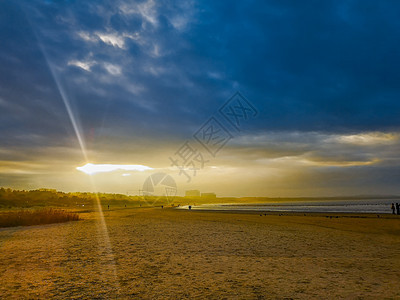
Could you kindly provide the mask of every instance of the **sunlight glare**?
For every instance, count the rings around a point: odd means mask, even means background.
[[[111,172],[118,170],[133,171],[139,171],[152,170],[153,168],[147,166],[141,165],[127,165],[105,164],[97,164],[87,163],[87,164],[81,167],[77,167],[76,169],[80,171],[90,175],[98,173]]]

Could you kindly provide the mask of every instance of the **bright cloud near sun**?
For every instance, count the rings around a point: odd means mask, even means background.
[[[105,164],[95,164],[87,163],[87,164],[81,167],[77,167],[76,169],[80,171],[90,175],[94,174],[99,173],[111,172],[119,170],[132,171],[139,171],[152,170],[153,168],[147,166],[141,165],[127,165]]]
[[[390,144],[394,143],[399,139],[399,135],[394,133],[375,132],[371,132],[369,133],[363,133],[351,135],[343,135],[337,136],[330,140],[332,140],[337,141],[341,143],[353,144],[358,145],[367,145],[386,144]]]

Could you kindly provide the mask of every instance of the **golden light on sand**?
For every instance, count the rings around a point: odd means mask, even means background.
[[[87,174],[92,175],[97,173],[101,173],[117,171],[117,170],[132,171],[141,171],[152,170],[153,168],[147,166],[141,165],[128,165],[106,164],[97,164],[87,163],[87,164],[81,167],[77,167],[76,169]]]

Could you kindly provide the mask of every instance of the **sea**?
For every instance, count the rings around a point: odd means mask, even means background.
[[[386,214],[392,214],[391,203],[400,203],[400,198],[396,199],[360,199],[338,200],[322,200],[283,202],[255,203],[237,204],[228,203],[220,204],[213,204],[191,205],[191,210],[202,210],[225,211],[243,211],[266,212],[278,212],[319,213],[363,213]],[[182,209],[189,209],[188,205],[179,207]]]

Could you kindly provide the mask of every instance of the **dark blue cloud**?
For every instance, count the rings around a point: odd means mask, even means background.
[[[5,142],[12,144],[17,136],[30,133],[49,137],[49,142],[55,138],[71,137],[73,132],[53,75],[57,77],[64,88],[85,133],[112,134],[127,138],[141,136],[170,136],[188,137],[237,90],[241,90],[260,112],[258,119],[247,124],[252,131],[285,130],[345,132],[398,129],[400,105],[399,99],[400,31],[400,4],[394,1],[213,1],[189,2],[178,5],[170,1],[161,2],[139,1],[133,3],[121,1],[112,2],[44,1],[1,2],[0,19],[0,96],[2,100],[0,130]]]
[[[398,83],[400,78],[395,66],[400,62],[398,51],[400,27],[396,17],[400,7],[396,2],[356,1],[310,1],[306,2],[284,1],[266,1],[233,5],[224,12],[220,2],[203,14],[205,19],[210,18],[199,26],[193,40],[198,42],[198,47],[206,57],[214,57],[219,62],[224,64],[231,79],[239,82],[250,98],[255,100],[267,120],[266,127],[308,130],[359,130],[398,127],[399,95]]]

